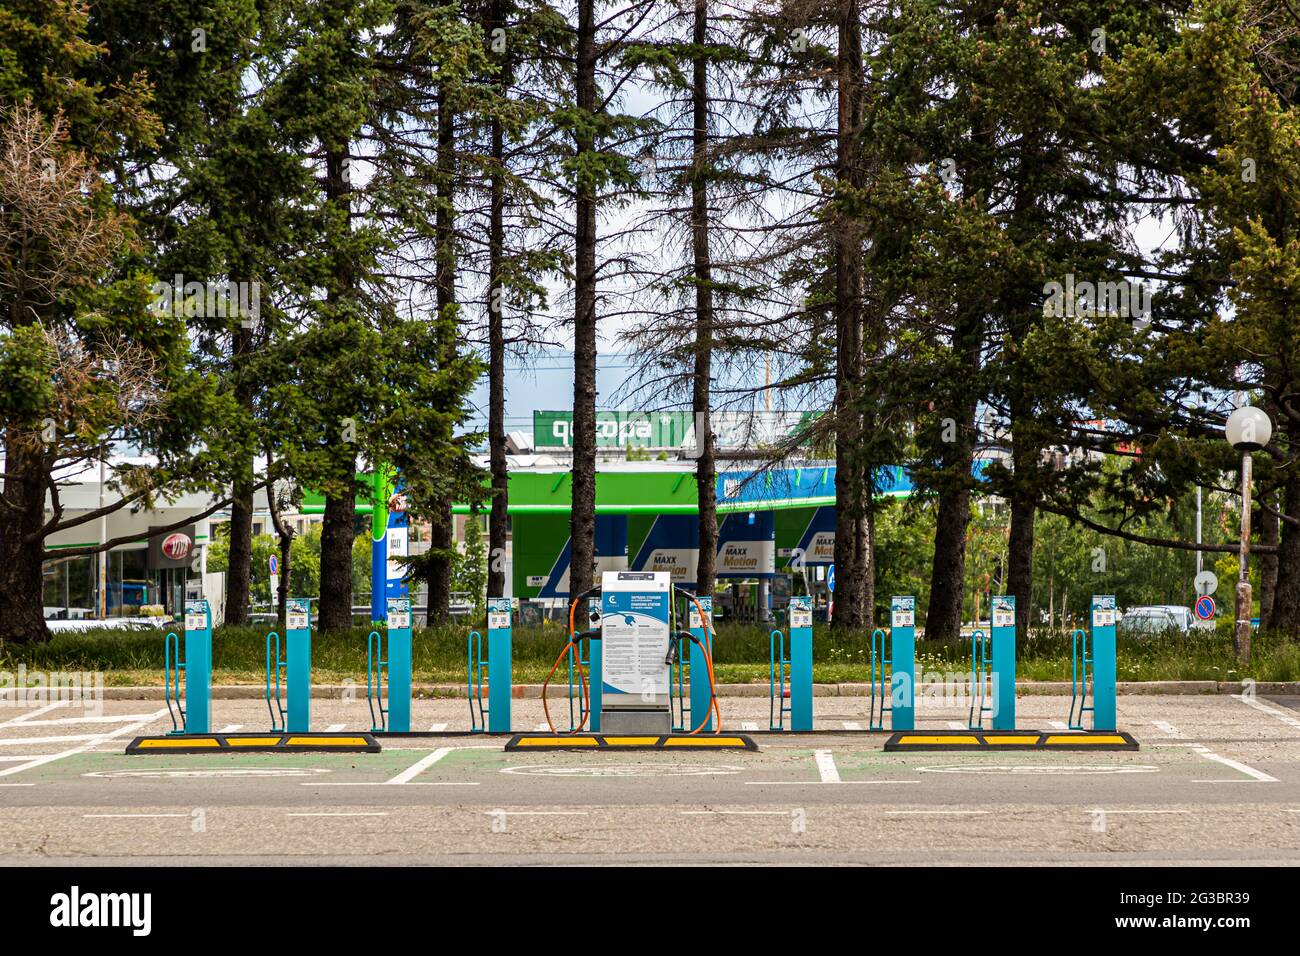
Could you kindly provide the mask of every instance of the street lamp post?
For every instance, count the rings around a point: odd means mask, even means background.
[[[1251,515],[1252,453],[1265,447],[1271,437],[1272,426],[1268,415],[1259,408],[1243,405],[1230,414],[1225,426],[1225,436],[1234,449],[1242,453],[1242,504],[1239,555],[1239,577],[1236,589],[1236,619],[1234,635],[1234,647],[1238,662],[1242,666],[1249,664],[1251,644],[1252,591],[1248,576]]]

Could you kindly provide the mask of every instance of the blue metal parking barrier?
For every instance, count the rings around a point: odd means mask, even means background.
[[[974,730],[983,729],[984,715],[993,709],[987,701],[987,686],[992,674],[989,642],[983,630],[977,629],[971,634],[971,705],[968,721],[968,728]]]
[[[791,692],[789,684],[790,666],[790,659],[787,654],[785,634],[779,629],[773,629],[769,636],[770,653],[769,692],[770,703],[769,714],[769,730],[782,731],[786,729],[786,718],[790,713],[789,697]]]
[[[286,729],[286,713],[283,697],[282,676],[287,669],[287,663],[281,655],[281,641],[278,632],[272,631],[266,635],[266,682],[265,695],[271,720],[271,731],[282,732]]]

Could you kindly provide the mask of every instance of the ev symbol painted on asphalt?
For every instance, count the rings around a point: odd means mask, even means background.
[[[1196,575],[1194,582],[1195,590],[1198,595],[1212,595],[1216,591],[1218,583],[1217,575],[1213,572],[1209,570],[1204,570]]]
[[[1208,595],[1204,595],[1197,599],[1195,606],[1195,613],[1198,619],[1203,620],[1209,620],[1214,617],[1216,608],[1213,598]]]

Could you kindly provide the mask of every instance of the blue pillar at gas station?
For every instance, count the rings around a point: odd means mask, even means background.
[[[286,729],[291,732],[308,732],[310,728],[311,671],[310,604],[309,599],[289,599],[286,606],[286,633],[287,655],[286,679],[288,700]]]
[[[404,733],[410,730],[412,671],[412,651],[411,604],[409,598],[388,598],[387,606],[388,732]]]
[[[892,596],[891,601],[890,657],[891,661],[891,730],[915,730],[915,707],[916,685],[915,662],[915,596]]]
[[[211,729],[212,629],[211,611],[208,600],[186,601],[184,616],[185,718],[184,733],[208,733]]]
[[[1016,652],[1015,595],[997,595],[990,598],[993,687],[994,698],[990,724],[994,730],[1014,730],[1016,726]]]
[[[505,733],[511,730],[512,672],[512,600],[508,598],[488,598],[488,655],[489,699],[488,732]]]
[[[1093,729],[1100,731],[1113,731],[1117,730],[1116,695],[1117,665],[1116,658],[1116,599],[1114,595],[1093,595],[1091,606],[1091,634],[1094,702]]]
[[[789,608],[790,676],[790,709],[791,729],[795,731],[811,731],[813,727],[813,646],[811,596],[791,596]]]
[[[689,651],[690,673],[691,731],[700,726],[701,714],[705,715],[702,731],[711,731],[713,727],[711,708],[711,692],[708,668],[703,650],[692,642]],[[689,632],[703,642],[711,656],[713,647],[711,642],[713,599],[711,595],[704,595],[687,602]],[[701,609],[707,620],[702,621],[700,614]]]

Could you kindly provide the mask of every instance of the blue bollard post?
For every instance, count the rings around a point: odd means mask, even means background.
[[[795,731],[811,731],[813,727],[813,649],[811,596],[791,596],[789,608],[790,670],[790,707],[791,729]]]
[[[286,604],[287,682],[288,705],[286,729],[290,732],[304,733],[310,731],[311,669],[310,599],[289,599]]]
[[[713,727],[711,710],[711,696],[708,670],[703,651],[692,642],[689,649],[691,717],[694,726],[690,730],[700,725],[700,714],[705,715],[702,731],[711,731]],[[708,652],[712,654],[711,640],[713,599],[710,594],[687,601],[689,631],[706,645]],[[706,617],[705,621],[701,621],[701,609]],[[697,610],[696,600],[700,606]]]
[[[890,656],[892,660],[891,686],[892,730],[915,730],[915,702],[916,686],[915,663],[915,596],[892,596],[891,601],[891,647]]]
[[[412,668],[412,655],[411,606],[409,598],[388,598],[387,603],[388,720],[388,732],[406,733],[410,731]]]
[[[488,732],[506,733],[511,731],[512,658],[512,600],[508,598],[489,598],[487,611],[488,621],[488,665],[489,695]]]
[[[1011,595],[991,596],[991,630],[994,702],[991,717],[992,730],[1014,730],[1016,725],[1016,656],[1015,597]]]
[[[191,600],[186,602],[184,615],[185,633],[184,659],[185,663],[185,733],[209,733],[211,728],[212,630],[210,606],[207,600]]]
[[[1116,598],[1112,595],[1093,595],[1091,607],[1094,711],[1093,716],[1093,729],[1099,731],[1113,731],[1117,730],[1116,697],[1117,663],[1116,656]]]

